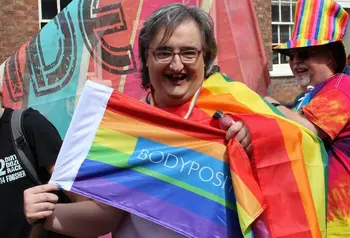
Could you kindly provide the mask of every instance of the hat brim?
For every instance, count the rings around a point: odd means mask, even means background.
[[[275,51],[283,54],[283,52],[287,52],[291,49],[308,47],[325,45],[337,41],[331,40],[317,40],[299,39],[294,39],[292,40],[288,40],[290,41],[281,44],[273,48],[273,51]]]
[[[307,47],[326,46],[330,48],[337,63],[337,73],[338,73],[342,72],[346,64],[346,54],[344,45],[342,40],[336,40],[338,41],[330,40],[308,40],[294,39],[296,40],[291,40],[285,43],[281,44],[277,46],[272,49],[274,51],[285,55],[289,55],[291,49],[303,48]]]

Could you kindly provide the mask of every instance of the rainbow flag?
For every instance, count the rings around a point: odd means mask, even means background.
[[[327,158],[321,141],[305,128],[284,118],[276,109],[242,83],[231,80],[222,74],[216,73],[204,81],[194,109],[201,115],[198,121],[191,118],[187,120],[119,93],[111,88],[88,81],[83,91],[65,139],[50,183],[60,184],[64,189],[83,195],[129,212],[164,226],[188,237],[281,237],[325,237],[326,227],[326,174]],[[231,140],[227,146],[225,142],[225,131],[216,128],[215,121],[211,121],[211,115],[218,109],[231,114],[235,119],[244,121],[251,132],[253,147],[253,154],[251,161],[237,141]],[[201,122],[210,120],[210,126]]]
[[[177,2],[189,5],[196,5],[202,8],[211,15],[214,21],[219,49],[217,60],[223,72],[246,84],[252,89],[260,94],[265,95],[269,80],[266,57],[252,0],[103,0],[96,1],[90,0],[73,0],[69,5],[42,29],[39,33],[24,44],[0,66],[0,91],[3,91],[3,105],[14,108],[23,108],[32,107],[38,110],[48,118],[56,127],[63,138],[70,122],[83,86],[89,80],[111,87],[120,92],[137,99],[144,97],[145,93],[140,86],[138,48],[137,40],[144,21],[148,18],[153,11],[164,5]]]

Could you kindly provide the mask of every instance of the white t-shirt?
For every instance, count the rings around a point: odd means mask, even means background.
[[[132,214],[128,214],[120,225],[117,231],[113,233],[113,238],[183,238],[186,237],[162,226]]]

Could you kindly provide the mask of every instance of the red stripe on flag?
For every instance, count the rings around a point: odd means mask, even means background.
[[[303,238],[312,237],[309,224],[305,212],[299,188],[292,167],[292,163],[303,162],[302,158],[292,161],[286,149],[285,143],[290,143],[285,141],[279,125],[276,119],[272,119],[257,115],[239,115],[238,117],[248,125],[251,134],[254,153],[253,160],[263,196],[264,200],[267,205],[267,219],[272,232],[272,237],[284,237],[293,234],[297,234],[301,231],[309,231],[303,234]],[[307,175],[305,170],[305,178],[298,177],[298,179],[304,179],[307,183]],[[242,177],[246,181],[248,178]],[[293,141],[292,143],[301,143]]]
[[[245,152],[238,142],[234,140],[231,140],[228,145],[228,149],[230,165],[233,181],[236,198],[237,201],[247,213],[253,219],[260,215],[264,206],[263,197],[258,183],[253,171],[252,166]],[[234,181],[234,175],[237,175],[244,184],[246,186],[241,186],[241,184]],[[250,191],[245,191],[247,187]]]
[[[109,111],[117,113],[137,120],[143,122],[153,125],[160,126],[158,122],[162,121],[162,128],[168,129],[170,128],[175,132],[203,140],[221,143],[224,144],[225,142],[225,132],[221,130],[215,128],[202,125],[182,118],[144,103],[122,94],[114,92],[111,96],[108,102],[107,109]]]

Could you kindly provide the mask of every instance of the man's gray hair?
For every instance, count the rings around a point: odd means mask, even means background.
[[[214,64],[218,49],[214,34],[214,25],[210,16],[202,9],[196,6],[186,6],[178,3],[174,3],[162,7],[153,12],[151,16],[145,21],[143,27],[140,32],[139,39],[139,56],[141,63],[141,69],[140,69],[142,81],[142,87],[147,90],[151,87],[148,69],[146,65],[149,47],[149,45],[160,29],[164,27],[165,29],[163,38],[160,43],[162,44],[167,42],[170,38],[175,28],[185,21],[192,20],[197,23],[198,26],[201,33],[202,48],[203,52],[205,67],[205,78],[209,77],[212,74],[219,71],[219,67]]]

